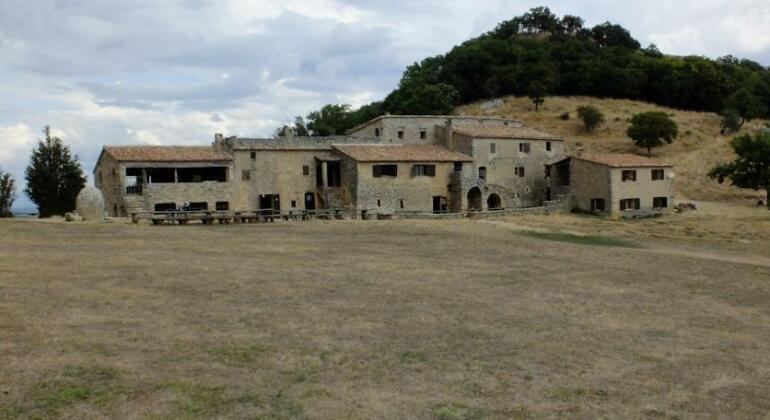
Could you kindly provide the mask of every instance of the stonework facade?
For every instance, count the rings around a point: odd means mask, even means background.
[[[604,214],[620,218],[624,212],[637,211],[665,211],[674,207],[673,184],[674,174],[672,165],[640,156],[619,154],[614,155],[574,156],[556,163],[550,167],[552,190],[570,194],[574,207],[582,211]]]
[[[494,118],[447,116],[400,116],[384,115],[351,130],[346,136],[323,137],[294,137],[291,132],[279,138],[240,138],[217,134],[211,147],[165,147],[159,146],[105,147],[94,170],[96,185],[104,195],[108,214],[112,216],[177,209],[221,211],[247,211],[271,209],[286,212],[336,209],[383,214],[412,213],[460,213],[470,211],[513,209],[543,206],[565,195],[564,186],[555,186],[550,177],[551,165],[564,159],[564,141],[524,126],[521,122]],[[580,183],[590,183],[598,188],[606,184],[608,207],[618,205],[630,184],[614,187],[614,173],[583,169],[575,164],[574,183],[585,190]],[[585,206],[584,198],[576,196],[579,205]]]

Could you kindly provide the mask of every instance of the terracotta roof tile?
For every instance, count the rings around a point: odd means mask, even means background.
[[[455,126],[453,129],[454,132],[476,138],[523,139],[542,140],[561,141],[561,139],[553,135],[547,134],[528,127],[522,127],[499,125],[480,125],[476,126]]]
[[[472,158],[466,155],[452,151],[444,147],[436,145],[334,145],[333,148],[357,161],[368,162],[467,162],[472,161]]]
[[[232,157],[227,154],[216,151],[209,146],[104,146],[104,152],[119,161],[148,162],[199,162],[222,161],[231,161]]]
[[[673,166],[672,164],[647,157],[631,154],[590,154],[592,155],[573,156],[573,158],[579,159],[608,166],[615,168],[655,167],[669,167]]]

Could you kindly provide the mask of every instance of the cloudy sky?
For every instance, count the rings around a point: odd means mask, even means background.
[[[11,172],[21,181],[30,150],[47,124],[75,150],[89,176],[102,144],[208,144],[216,131],[231,135],[265,136],[279,125],[329,102],[359,105],[382,97],[394,88],[406,64],[443,51],[537,5],[548,5],[557,15],[576,14],[592,25],[608,20],[621,24],[645,45],[654,42],[666,53],[720,56],[729,53],[770,65],[770,3],[766,0],[702,0],[698,2],[662,0],[574,0],[570,1],[440,0],[381,1],[369,0],[1,0],[0,5],[0,167]],[[21,193],[16,208],[29,207],[29,202]]]

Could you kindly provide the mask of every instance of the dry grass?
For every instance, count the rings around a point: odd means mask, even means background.
[[[729,145],[731,137],[720,136],[720,118],[717,114],[676,110],[636,101],[582,97],[548,97],[543,107],[536,113],[528,98],[505,97],[501,106],[486,111],[477,103],[457,108],[456,113],[462,115],[485,115],[519,119],[535,128],[567,138],[568,151],[573,151],[576,143],[581,143],[587,152],[647,153],[635,147],[626,134],[630,118],[636,113],[650,111],[660,111],[668,113],[678,124],[680,136],[672,144],[653,150],[653,155],[676,164],[677,179],[674,192],[681,198],[700,200],[743,200],[755,202],[764,193],[732,187],[727,184],[721,185],[708,179],[706,173],[717,163],[731,160],[735,157]],[[582,105],[594,105],[604,113],[607,122],[594,133],[587,133],[577,115],[577,108]],[[764,125],[766,121],[754,121],[747,124],[742,132],[751,132]],[[569,112],[571,118],[565,122],[558,117],[565,112]]]
[[[99,225],[0,221],[0,417],[121,418],[531,418],[554,417],[581,418],[758,418],[770,411],[770,308],[770,267],[651,252],[657,238],[643,239],[643,248],[604,246],[521,235],[500,226],[536,228],[524,218],[509,221],[373,222],[314,222],[243,226],[151,227],[117,223]],[[721,241],[709,242],[710,251],[718,251]],[[601,233],[613,238],[613,229]]]

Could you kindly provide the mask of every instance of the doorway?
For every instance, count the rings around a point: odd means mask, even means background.
[[[448,207],[447,198],[442,196],[434,196],[433,199],[433,212],[436,213],[448,213]]]
[[[261,194],[259,200],[259,208],[262,210],[268,210],[272,209],[274,213],[280,211],[280,196],[277,194]]]
[[[478,187],[474,187],[469,191],[467,196],[468,202],[468,209],[471,211],[482,211],[482,195],[481,191]]]
[[[499,195],[494,193],[488,197],[487,202],[487,206],[488,210],[498,210],[502,209],[501,199]]]
[[[305,209],[308,210],[314,210],[316,209],[315,198],[315,193],[311,192],[307,192],[305,195]]]

